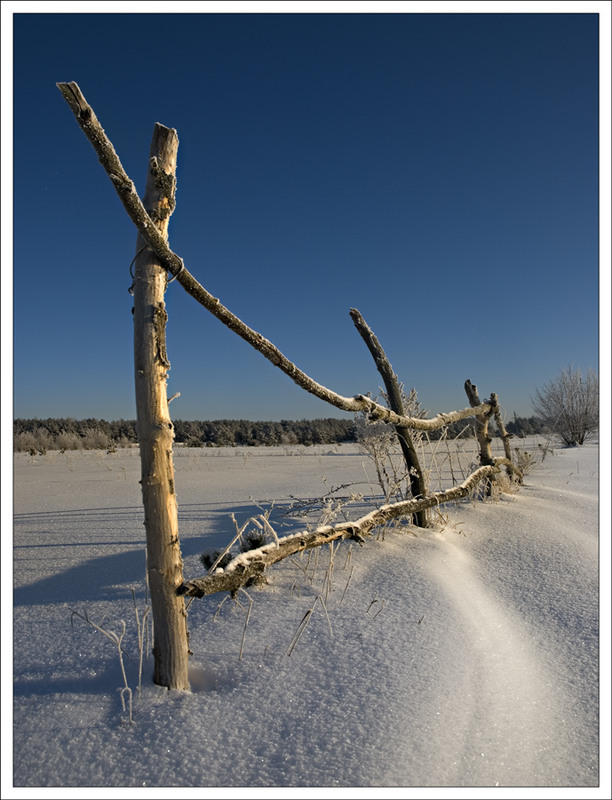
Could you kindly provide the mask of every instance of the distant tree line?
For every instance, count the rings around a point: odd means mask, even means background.
[[[355,441],[355,422],[350,419],[323,418],[317,419],[270,421],[229,420],[199,421],[174,420],[175,442],[180,445],[196,447],[299,445],[329,444]],[[69,418],[29,419],[14,419],[14,450],[41,453],[52,450],[101,449],[113,450],[119,447],[129,446],[138,442],[135,420],[123,420],[109,421],[91,418],[80,420]]]
[[[105,420],[92,418],[77,420],[73,418],[24,419],[18,418],[13,421],[14,450],[35,453],[44,453],[48,450],[106,449],[113,450],[119,447],[124,447],[137,442],[135,420],[120,420],[109,422]]]
[[[358,441],[358,427],[354,419],[323,418],[315,419],[268,421],[230,420],[198,421],[174,420],[175,442],[183,446],[198,447],[300,445],[333,444]],[[44,453],[50,450],[104,449],[111,451],[137,443],[136,421],[122,419],[113,421],[91,418],[79,420],[72,418],[25,419],[19,418],[13,422],[14,450],[18,452]],[[538,417],[515,417],[506,424],[508,432],[520,437],[549,432],[549,427]],[[448,438],[473,436],[471,422],[464,420],[446,427]],[[433,431],[433,435],[441,435],[442,431]]]
[[[256,446],[329,444],[355,441],[355,423],[352,419],[321,418],[317,419],[269,421],[227,420],[203,421],[190,421],[178,420],[174,421],[175,433],[175,442],[193,447],[212,446]]]
[[[545,421],[539,417],[535,416],[527,417],[519,417],[515,414],[512,420],[505,422],[507,432],[518,438],[523,438],[527,436],[542,434],[552,434],[552,427]]]

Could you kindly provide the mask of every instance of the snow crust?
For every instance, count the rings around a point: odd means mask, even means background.
[[[144,533],[137,450],[14,456],[14,668],[13,789],[4,790],[11,764],[3,768],[3,797],[33,787],[146,787],[147,798],[155,787],[279,787],[350,790],[341,796],[372,796],[375,788],[424,787],[419,796],[458,796],[459,787],[590,787],[591,797],[601,788],[599,768],[598,446],[588,445],[578,449],[554,451],[527,476],[522,490],[485,502],[464,501],[443,507],[439,525],[424,532],[404,525],[383,530],[360,546],[345,541],[315,553],[285,560],[269,570],[270,585],[238,593],[239,604],[221,594],[193,600],[189,608],[191,692],[169,692],[152,684],[152,658],[146,659],[140,698],[137,693],[138,653],[132,588],[141,614],[144,608]],[[280,537],[305,524],[287,512],[295,499],[322,497],[330,487],[352,482],[367,498],[353,510],[355,519],[376,489],[367,459],[353,447],[176,449],[175,453],[180,528],[186,580],[204,574],[198,555],[207,548],[224,546],[235,533],[230,512],[241,522],[274,504],[269,520]],[[128,723],[118,691],[123,683],[116,647],[71,611],[86,612],[98,625],[117,631],[126,620],[126,671],[134,695],[133,724]]]

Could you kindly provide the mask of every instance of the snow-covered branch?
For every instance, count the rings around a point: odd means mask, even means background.
[[[334,525],[323,525],[312,531],[301,531],[282,538],[258,548],[238,555],[223,569],[217,569],[215,573],[185,582],[176,590],[182,595],[201,597],[223,591],[233,592],[261,577],[266,568],[296,553],[340,539],[352,539],[362,543],[365,537],[378,527],[391,520],[411,515],[420,510],[439,506],[466,496],[479,483],[500,472],[503,466],[511,469],[522,478],[522,473],[506,458],[495,458],[493,464],[478,468],[462,483],[450,489],[438,492],[424,498],[408,500],[382,506],[354,521],[347,521]]]
[[[94,148],[125,209],[141,235],[164,267],[188,293],[227,327],[241,337],[306,391],[341,410],[351,413],[367,412],[371,418],[420,430],[433,430],[479,413],[486,414],[491,410],[490,404],[485,402],[476,407],[440,414],[431,419],[412,418],[397,414],[362,394],[351,397],[344,397],[316,382],[294,364],[274,345],[262,335],[249,327],[203,287],[185,267],[182,259],[172,251],[144,207],[136,191],[133,183],[124,170],[112,144],[106,135],[95,114],[75,82],[56,84],[73,112],[79,125]]]

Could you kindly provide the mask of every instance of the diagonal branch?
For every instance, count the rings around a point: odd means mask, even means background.
[[[499,472],[503,465],[522,475],[512,462],[504,458],[496,458],[493,464],[478,468],[461,484],[450,489],[438,492],[425,498],[409,500],[383,506],[354,521],[348,521],[333,525],[324,525],[312,531],[303,531],[292,534],[262,547],[236,556],[226,567],[204,577],[184,582],[177,590],[179,594],[201,597],[223,591],[234,591],[257,580],[267,567],[296,553],[340,539],[353,539],[362,542],[364,537],[377,527],[391,520],[414,514],[420,510],[438,506],[465,497],[480,482]]]
[[[56,84],[84,133],[94,148],[126,211],[143,238],[162,264],[176,279],[191,296],[231,330],[241,337],[306,391],[341,410],[352,413],[367,412],[372,418],[421,430],[434,430],[450,423],[472,416],[476,413],[488,413],[491,408],[490,403],[483,403],[476,408],[468,408],[439,415],[429,420],[402,416],[361,394],[351,397],[344,397],[316,382],[294,364],[274,345],[259,333],[249,327],[203,287],[185,267],[182,259],[171,250],[144,207],[136,191],[133,183],[124,170],[111,142],[106,135],[95,114],[75,82]]]

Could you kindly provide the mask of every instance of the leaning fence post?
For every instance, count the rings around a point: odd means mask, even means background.
[[[475,413],[476,427],[476,435],[479,445],[481,466],[487,466],[494,463],[491,451],[491,438],[488,432],[489,419],[494,410],[492,406],[488,413]],[[480,405],[480,401],[477,387],[469,379],[465,381],[464,387],[471,406],[475,407]],[[491,480],[488,478],[486,482],[486,492],[487,496],[491,494],[492,487]]]
[[[159,260],[139,234],[137,239],[133,289],[134,299],[134,351],[137,424],[141,462],[141,479],[147,546],[147,566],[154,625],[154,682],[170,689],[189,689],[188,672],[189,645],[184,599],[177,595],[177,589],[183,582],[183,571],[178,532],[178,518],[172,452],[174,433],[168,410],[167,387],[167,373],[170,366],[165,345],[167,315],[164,300],[168,277]],[[175,178],[178,138],[176,131],[156,123],[151,144],[147,181],[143,204],[159,231],[167,238],[169,218],[174,208]]]
[[[505,456],[508,461],[512,462],[512,455],[509,441],[513,434],[508,433],[505,427],[501,414],[498,397],[496,393],[492,393],[490,400],[493,410],[493,415],[502,440]],[[516,476],[515,475],[510,467],[505,468],[509,477],[512,478]],[[523,480],[519,478],[519,483]]]
[[[350,309],[350,316],[372,355],[379,372],[384,382],[390,409],[402,417],[405,413],[398,379],[379,341],[357,309]],[[394,427],[400,444],[406,465],[412,495],[414,499],[420,499],[427,496],[427,487],[423,471],[418,458],[411,431],[406,425],[395,425]],[[413,513],[415,524],[420,527],[428,527],[428,509],[421,509]]]

